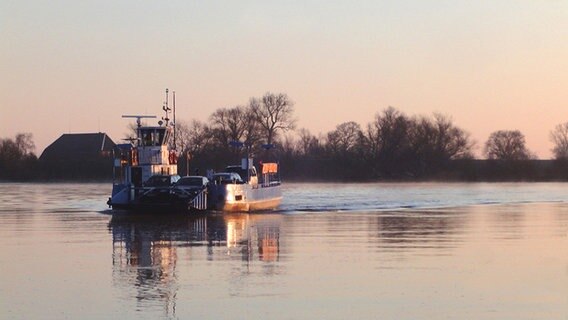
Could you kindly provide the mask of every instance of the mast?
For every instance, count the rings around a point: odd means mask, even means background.
[[[166,94],[165,107],[165,111],[167,112],[168,108],[168,104],[169,96],[168,97],[169,90],[167,87],[165,92]],[[166,113],[166,117],[167,117],[167,113]]]
[[[169,111],[171,110],[168,106],[168,102],[169,98],[168,96],[169,90],[170,89],[166,88],[166,98],[165,103],[163,107],[163,112],[164,110],[166,114],[165,118],[161,118],[165,121],[165,125],[168,126],[169,122]]]
[[[174,126],[173,130],[173,149],[176,150],[176,125],[177,127],[176,118],[176,104],[175,95],[175,91],[173,91],[173,122]]]

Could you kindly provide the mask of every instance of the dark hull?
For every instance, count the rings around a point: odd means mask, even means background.
[[[203,189],[174,189],[167,187],[159,187],[150,189],[125,189],[126,193],[119,191],[122,195],[126,194],[135,199],[131,200],[121,198],[122,201],[113,201],[116,199],[111,197],[107,203],[112,209],[119,210],[123,210],[141,212],[168,212],[183,213],[199,211],[207,209],[207,190]]]
[[[184,213],[199,212],[200,210],[190,208],[186,205],[179,204],[173,203],[133,203],[129,204],[115,204],[111,206],[113,210],[118,210],[134,212],[147,213]]]

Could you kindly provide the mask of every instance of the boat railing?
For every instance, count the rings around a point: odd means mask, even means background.
[[[205,188],[195,195],[188,205],[188,209],[202,210],[206,210],[208,206],[208,202],[207,199],[208,195],[207,188]]]

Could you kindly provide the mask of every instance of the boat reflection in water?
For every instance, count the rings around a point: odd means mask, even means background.
[[[112,234],[113,242],[113,282],[116,286],[127,289],[128,295],[134,295],[139,308],[155,306],[161,308],[169,315],[175,315],[176,297],[179,288],[178,279],[179,274],[186,276],[184,267],[181,271],[179,264],[186,266],[192,264],[188,272],[195,272],[196,265],[226,260],[243,260],[246,270],[252,261],[273,263],[279,260],[279,241],[281,216],[276,214],[214,214],[194,216],[188,215],[151,215],[123,214],[113,216],[109,224],[109,230]]]

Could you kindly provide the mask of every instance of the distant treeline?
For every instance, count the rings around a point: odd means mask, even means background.
[[[554,153],[556,161],[538,161],[532,152],[527,149],[524,136],[519,130],[499,130],[492,133],[483,146],[483,150],[486,160],[475,160],[473,153],[476,144],[466,131],[456,126],[448,116],[437,114],[430,116],[408,116],[393,107],[381,111],[364,127],[352,120],[337,125],[335,129],[325,134],[313,135],[308,129],[296,129],[292,103],[285,94],[266,93],[262,98],[252,98],[248,105],[217,109],[210,117],[208,122],[194,121],[177,124],[178,133],[177,150],[182,150],[181,172],[186,172],[185,156],[190,155],[190,167],[202,170],[209,168],[221,169],[224,163],[236,163],[247,151],[259,159],[278,160],[281,164],[283,178],[300,181],[413,181],[436,180],[469,181],[543,181],[567,180],[565,161],[568,157],[568,124],[559,125],[551,133],[551,140],[555,143]],[[274,149],[265,150],[261,147],[266,141],[274,144]],[[244,142],[245,148],[236,148],[230,141]],[[275,128],[268,136],[267,128]],[[285,133],[294,130],[295,135]]]
[[[473,151],[476,144],[467,132],[455,125],[449,117],[439,114],[429,116],[408,116],[393,107],[381,111],[365,126],[349,121],[337,125],[335,129],[325,134],[313,135],[308,129],[297,129],[293,103],[286,94],[267,93],[259,98],[251,98],[249,104],[217,109],[206,121],[177,122],[175,147],[180,155],[178,166],[180,174],[199,172],[204,175],[206,169],[222,170],[226,164],[240,163],[240,158],[248,153],[258,161],[279,161],[282,178],[295,181],[419,181],[436,180],[461,181],[568,181],[568,123],[559,125],[549,134],[554,145],[554,160],[538,160],[526,146],[524,135],[519,130],[499,130],[492,133],[483,146],[484,160],[474,159]],[[112,175],[112,166],[110,160],[108,170],[101,166],[92,165],[93,170],[75,170],[71,167],[63,172],[55,172],[41,163],[33,153],[33,142],[30,134],[22,134],[13,139],[2,139],[0,147],[0,180],[53,179],[53,173],[60,174],[62,179],[86,179],[90,177],[109,179]],[[71,172],[87,173],[89,177],[82,177]]]
[[[37,176],[39,164],[37,156],[32,152],[35,148],[31,133],[18,133],[14,139],[8,138],[0,139],[0,180],[19,181],[23,181],[34,180]]]
[[[553,160],[539,160],[535,159],[513,160],[478,159],[467,158],[461,159],[448,159],[433,166],[429,166],[425,163],[418,168],[410,166],[405,167],[393,165],[390,172],[383,171],[379,165],[374,165],[363,158],[354,156],[330,157],[285,153],[280,150],[274,150],[267,156],[255,158],[256,164],[260,158],[280,162],[280,175],[284,181],[297,182],[374,182],[379,181],[392,182],[433,181],[462,182],[509,182],[534,181],[543,182],[568,181],[568,161],[563,159]],[[179,174],[184,175],[188,172],[192,174],[205,174],[205,170],[213,168],[220,170],[227,164],[239,164],[241,154],[224,155],[224,160],[220,160],[211,154],[201,156],[197,155],[189,161],[189,172],[187,168],[187,159],[183,154],[178,164]]]

